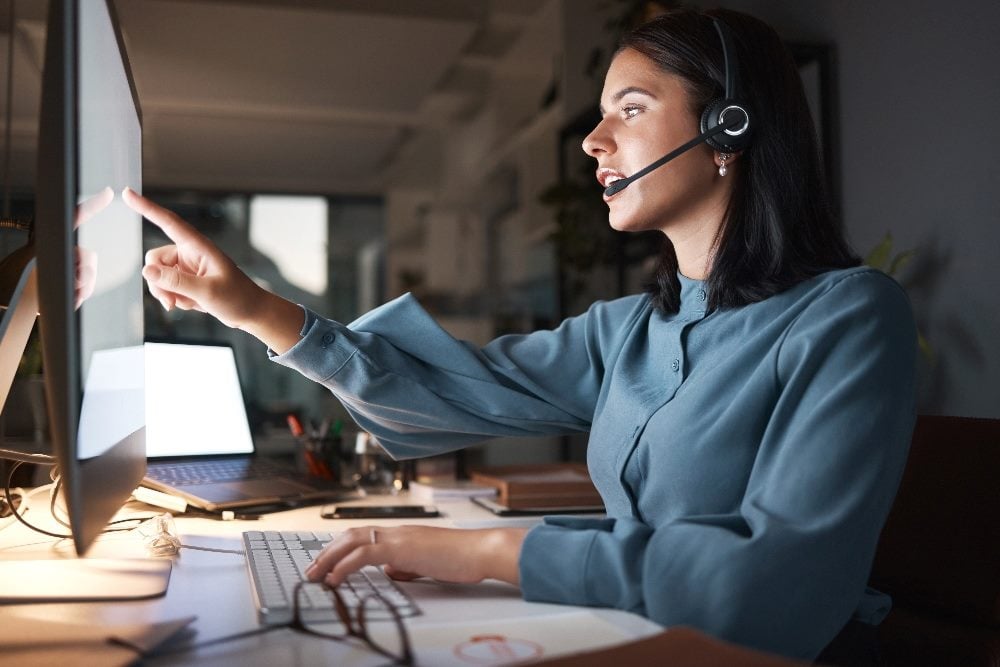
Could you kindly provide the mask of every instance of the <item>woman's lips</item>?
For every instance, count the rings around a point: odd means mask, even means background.
[[[601,186],[606,189],[614,183],[625,178],[625,175],[618,171],[610,168],[599,168],[596,173],[596,177]],[[606,201],[618,194],[617,192],[610,195],[605,194],[603,198]]]

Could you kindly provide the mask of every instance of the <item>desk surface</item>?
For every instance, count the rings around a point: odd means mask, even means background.
[[[623,611],[525,602],[516,587],[492,580],[474,585],[451,585],[424,580],[400,584],[419,604],[424,614],[406,620],[419,664],[438,665],[499,664],[611,645],[658,632],[662,628],[641,617]],[[243,555],[185,550],[175,559],[167,593],[163,598],[126,602],[18,605],[0,606],[0,619],[30,619],[103,627],[139,623],[151,624],[193,615],[197,617],[189,627],[200,642],[259,627]],[[184,544],[227,549],[241,549],[241,533],[248,530],[317,530],[334,531],[357,524],[394,525],[409,523],[475,528],[499,525],[522,526],[536,520],[520,518],[500,519],[466,500],[438,503],[443,515],[440,519],[356,521],[322,519],[317,506],[268,515],[253,521],[222,521],[206,518],[177,517],[176,526]],[[246,665],[385,664],[383,660],[364,651],[282,629],[259,636],[153,660],[149,664],[201,664],[238,663]],[[0,531],[0,558],[50,557],[70,551],[69,544],[56,545],[18,525]],[[96,557],[143,556],[143,549],[137,535],[105,535],[87,555]],[[408,502],[404,496],[374,499],[368,502]],[[132,505],[124,513],[148,512],[149,507]]]

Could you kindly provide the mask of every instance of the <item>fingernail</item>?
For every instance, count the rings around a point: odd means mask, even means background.
[[[148,265],[142,268],[142,273],[143,277],[149,280],[154,282],[159,280],[162,274],[162,270],[158,266],[152,265]]]

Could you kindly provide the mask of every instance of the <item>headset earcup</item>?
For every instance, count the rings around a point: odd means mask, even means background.
[[[744,149],[749,145],[750,136],[749,117],[747,117],[748,125],[745,131],[738,135],[732,135],[725,132],[721,132],[706,139],[706,143],[715,150],[722,152],[734,153]],[[702,115],[700,124],[701,132],[705,132],[719,124],[720,114],[729,107],[736,106],[741,110],[745,108],[733,100],[719,98],[707,105]],[[728,112],[725,118],[729,118]]]
[[[723,100],[718,98],[707,105],[702,114],[700,124],[700,130],[702,134],[718,124],[718,116],[723,108]],[[726,152],[729,150],[722,142],[726,136],[724,132],[705,139],[706,143],[711,147],[717,151]]]

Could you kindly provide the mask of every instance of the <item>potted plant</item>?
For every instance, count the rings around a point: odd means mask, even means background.
[[[871,249],[864,259],[864,264],[883,272],[899,281],[899,275],[914,257],[917,252],[913,249],[893,253],[893,238],[891,233],[886,233],[882,240]],[[928,363],[933,365],[935,357],[932,347],[922,332],[918,330],[918,345],[921,352]]]
[[[39,334],[36,326],[32,333],[18,366],[4,410],[4,435],[18,437],[30,436],[35,442],[44,442],[47,438],[48,421],[42,369],[42,355]]]

